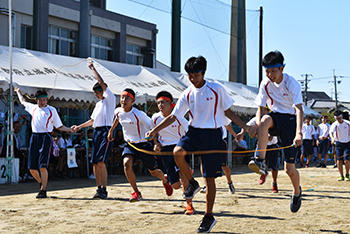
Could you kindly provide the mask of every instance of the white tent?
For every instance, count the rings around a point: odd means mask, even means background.
[[[45,88],[49,90],[54,99],[69,101],[95,102],[97,99],[93,96],[92,87],[96,82],[92,73],[88,67],[86,59],[58,55],[46,53],[19,48],[13,48],[13,81],[17,85],[25,92],[31,95],[35,93],[38,88]],[[147,100],[153,100],[158,92],[164,90],[168,91],[177,99],[190,83],[187,76],[180,73],[178,73],[132,65],[93,59],[96,68],[106,82],[114,93],[119,96],[125,88],[132,88],[136,93],[138,103],[143,103]],[[249,115],[254,115],[256,111],[256,106],[254,101],[259,89],[238,83],[218,80],[216,82],[222,83],[235,101],[232,109],[237,112]],[[9,48],[5,46],[0,46],[0,88],[7,91],[9,84],[9,66],[8,62],[9,52]],[[305,114],[319,118],[319,114],[305,106]]]

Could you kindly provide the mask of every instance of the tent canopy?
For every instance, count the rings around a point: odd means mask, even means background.
[[[13,48],[13,82],[25,92],[32,95],[40,88],[48,89],[53,99],[67,101],[92,103],[97,101],[92,91],[92,88],[96,81],[91,71],[87,66],[87,60],[85,59],[58,55],[29,50],[21,48]],[[171,93],[175,99],[179,98],[181,94],[190,84],[188,77],[184,74],[132,65],[107,61],[103,60],[93,59],[95,67],[110,88],[118,97],[126,87],[134,90],[137,96],[136,101],[139,103],[144,103],[148,100],[153,100],[159,91],[165,90]],[[254,101],[259,89],[239,83],[217,80],[216,81],[224,86],[235,101],[232,109],[239,113],[249,115],[254,115],[256,111],[256,106]],[[0,46],[0,88],[7,90],[9,86],[9,48],[6,46]],[[321,117],[318,113],[305,106],[305,114],[314,117]]]

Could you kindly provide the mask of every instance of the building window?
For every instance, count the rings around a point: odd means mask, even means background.
[[[48,47],[49,53],[64,55],[69,56],[77,56],[77,32],[72,30],[67,29],[54,26],[50,25],[49,28],[49,34]]]
[[[113,61],[113,40],[94,35],[92,35],[91,40],[91,57],[95,58],[100,59],[106,60]]]
[[[134,44],[127,43],[126,48],[126,61],[128,64],[143,65],[144,57],[144,56],[141,52],[142,47]]]
[[[33,30],[32,26],[25,25],[21,25],[21,48],[32,49],[33,49]]]

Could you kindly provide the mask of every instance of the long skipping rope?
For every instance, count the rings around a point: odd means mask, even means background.
[[[212,154],[216,153],[221,154],[229,153],[236,154],[243,154],[256,152],[269,151],[274,151],[294,147],[294,144],[291,145],[282,147],[273,148],[269,149],[263,149],[257,150],[259,149],[251,150],[238,151],[220,150],[214,150],[194,151],[187,151],[187,154],[199,155],[208,154]],[[127,142],[131,147],[140,152],[147,154],[158,156],[169,156],[173,155],[173,152],[158,152],[141,149],[135,146],[134,144],[144,142],[144,140],[149,140],[149,138],[144,138],[144,139],[137,141],[131,142]]]

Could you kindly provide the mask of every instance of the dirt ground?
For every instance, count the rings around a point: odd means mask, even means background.
[[[197,213],[192,216],[186,216],[182,207],[181,191],[177,190],[168,199],[160,182],[149,177],[138,177],[138,184],[144,199],[136,203],[128,203],[131,190],[123,175],[109,179],[110,184],[108,188],[109,194],[108,200],[92,200],[91,198],[95,192],[94,181],[87,179],[71,179],[49,182],[48,195],[51,198],[39,200],[35,198],[38,188],[38,184],[32,183],[5,185],[0,185],[0,233],[195,233],[198,227],[205,209],[205,194],[198,193],[193,200]],[[298,213],[291,213],[289,209],[290,196],[292,191],[289,180],[285,172],[280,171],[278,182],[280,192],[276,194],[271,193],[271,176],[267,177],[267,182],[263,185],[257,184],[258,176],[247,171],[245,167],[233,171],[232,178],[237,191],[233,196],[228,191],[225,177],[217,178],[217,185],[218,189],[214,211],[217,222],[211,233],[350,233],[350,182],[336,180],[338,176],[338,171],[329,165],[327,169],[319,168],[309,168],[299,169],[304,194],[301,208]],[[203,181],[200,177],[196,179],[203,185]]]

